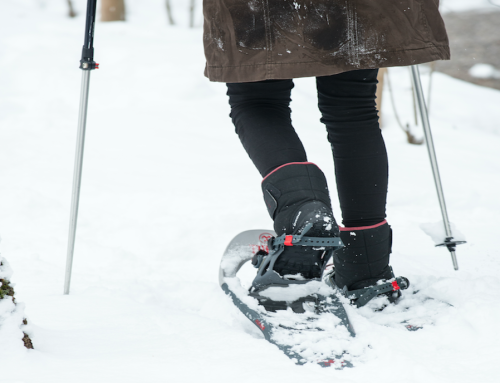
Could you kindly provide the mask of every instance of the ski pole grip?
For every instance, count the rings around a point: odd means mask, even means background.
[[[98,64],[94,63],[94,52],[93,43],[95,24],[96,6],[97,0],[87,0],[87,7],[86,18],[85,35],[84,44],[82,50],[82,56],[80,62],[80,69],[85,70],[92,70],[98,68]]]

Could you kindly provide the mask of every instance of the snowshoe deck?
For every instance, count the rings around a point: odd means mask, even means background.
[[[338,368],[350,366],[350,356],[344,352],[344,346],[355,334],[341,301],[334,290],[321,281],[315,281],[287,286],[271,286],[258,292],[250,294],[242,286],[236,274],[258,251],[267,251],[267,240],[275,235],[274,231],[258,230],[251,230],[240,233],[229,244],[222,258],[219,274],[219,283],[224,292],[230,297],[237,308],[260,329],[265,339],[276,346],[297,364],[316,363],[324,367],[331,366]],[[280,306],[287,305],[288,310],[267,311],[261,303],[269,299]]]

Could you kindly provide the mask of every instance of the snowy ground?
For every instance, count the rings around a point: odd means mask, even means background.
[[[427,233],[441,217],[425,146],[409,146],[395,119],[387,91],[384,101],[384,133],[391,161],[388,218],[394,231],[392,264],[397,274],[405,276],[428,295],[454,305],[441,312],[425,312],[435,323],[414,333],[382,325],[384,320],[350,309],[351,318],[361,340],[372,347],[356,368],[340,371],[312,366],[298,367],[263,339],[222,293],[217,283],[218,264],[225,246],[239,231],[272,226],[260,195],[260,177],[241,148],[230,121],[224,85],[209,83],[202,75],[204,63],[200,29],[187,30],[187,3],[180,0],[173,4],[181,26],[167,27],[163,1],[127,1],[129,16],[127,23],[97,24],[95,46],[101,69],[92,73],[81,204],[71,294],[62,295],[81,72],[77,69],[83,40],[84,0],[75,1],[80,17],[66,18],[65,1],[4,0],[0,5],[0,40],[0,254],[11,263],[18,302],[24,302],[35,350],[27,351],[19,340],[0,345],[0,382],[5,383],[36,382],[294,382],[383,382],[393,378],[407,382],[496,382],[499,375],[500,267],[496,223],[500,208],[498,195],[500,167],[500,92],[471,85],[436,73],[430,109],[433,132],[450,218],[469,242],[457,249],[460,271],[453,271],[448,251],[435,247]],[[294,123],[302,137],[311,161],[323,168],[334,190],[332,158],[316,108],[314,81],[299,79],[293,95]],[[390,69],[397,110],[404,123],[413,121],[408,69]],[[0,339],[10,339],[17,334],[6,334],[0,325]],[[337,218],[340,212],[333,197]]]

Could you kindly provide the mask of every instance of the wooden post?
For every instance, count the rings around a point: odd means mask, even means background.
[[[105,22],[108,21],[125,21],[125,5],[124,0],[101,0],[101,21]]]
[[[386,71],[387,73],[387,68],[380,68],[378,73],[378,77],[377,78],[378,82],[376,94],[376,105],[378,110],[379,120],[379,125],[382,129],[382,98],[383,94],[384,78]]]

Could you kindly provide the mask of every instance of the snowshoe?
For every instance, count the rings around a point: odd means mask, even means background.
[[[306,244],[325,248],[325,254],[340,246],[341,242],[339,238],[311,238],[304,235],[292,236],[283,235],[276,238],[274,231],[256,230],[241,232],[231,241],[222,257],[219,274],[219,283],[224,292],[229,295],[237,308],[260,329],[265,339],[275,345],[297,364],[316,363],[324,367],[331,366],[338,368],[351,366],[350,355],[344,351],[344,344],[356,335],[339,296],[335,291],[319,278],[307,280],[297,274],[294,279],[281,276],[273,270],[274,263],[286,245],[302,245]],[[242,285],[236,275],[242,266],[251,259],[259,271],[248,292]]]

